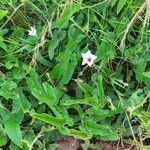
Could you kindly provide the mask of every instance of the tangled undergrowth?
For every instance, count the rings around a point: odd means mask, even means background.
[[[118,141],[118,143],[126,143],[134,146],[138,149],[150,149],[149,145],[150,131],[150,106],[149,102],[150,90],[150,28],[149,24],[150,12],[150,0],[67,0],[0,0],[0,146],[2,149],[19,150],[29,150],[33,149],[46,150],[58,149],[56,142],[69,136],[82,140],[90,146],[90,141]]]

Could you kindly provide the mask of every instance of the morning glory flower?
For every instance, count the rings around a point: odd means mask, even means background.
[[[91,67],[94,62],[94,60],[98,57],[94,55],[93,55],[89,49],[86,53],[83,53],[81,54],[83,59],[82,64],[83,65],[87,64],[87,65]]]
[[[36,31],[35,27],[30,27],[30,30],[28,30],[28,35],[31,36],[36,36]]]

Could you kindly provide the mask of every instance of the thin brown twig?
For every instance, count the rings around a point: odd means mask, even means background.
[[[32,66],[35,66],[36,64],[36,62],[38,55],[40,47],[43,47],[45,43],[46,42],[45,35],[46,37],[46,33],[48,30],[48,24],[44,29],[44,30],[41,35],[40,39],[40,43],[35,46],[33,56],[32,54],[32,58],[30,63],[29,72],[31,70]],[[44,49],[45,48],[43,48],[43,49]]]
[[[12,18],[17,11],[23,6],[23,3],[21,3],[13,12],[8,18],[6,21],[0,28],[2,30],[6,25]]]
[[[125,112],[128,123],[132,134],[133,138],[135,142],[135,147],[136,145],[137,150],[139,150],[139,143],[136,138],[132,127],[130,121],[129,117],[127,113],[128,112]]]
[[[147,0],[147,2],[146,6],[147,4],[145,17],[142,29],[142,32],[141,41],[144,33],[144,31],[145,29],[148,21],[150,20],[150,0]]]
[[[128,33],[134,24],[135,22],[142,13],[146,7],[147,5],[147,0],[144,1],[146,2],[144,2],[136,13],[128,24],[122,39],[121,40],[119,48],[122,50],[124,49],[125,45],[126,37]]]

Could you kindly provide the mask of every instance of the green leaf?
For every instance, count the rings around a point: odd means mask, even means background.
[[[117,133],[113,132],[113,131],[108,129],[106,132],[107,133],[103,136],[96,136],[97,139],[100,139],[104,141],[118,141],[120,138]],[[109,126],[109,128],[110,128],[110,127]]]
[[[139,89],[133,93],[134,93],[129,97],[129,99],[126,101],[126,105],[127,103],[130,103],[130,106],[129,107],[137,107],[139,106],[142,105],[142,101],[144,100],[144,93],[143,93],[143,89]],[[124,103],[125,104],[125,103]]]
[[[44,84],[43,82],[43,85],[45,92],[47,95],[47,104],[50,106],[57,105],[58,99],[58,97],[56,96],[58,96],[56,88],[52,87],[52,86],[45,82]]]
[[[7,53],[7,45],[2,41],[4,40],[3,37],[0,36],[0,47],[6,51]]]
[[[119,0],[119,2],[117,6],[117,14],[119,14],[119,13],[125,5],[127,1],[128,0]]]
[[[81,104],[89,105],[95,108],[96,109],[100,108],[99,107],[99,105],[98,101],[99,101],[96,95],[94,96],[89,98],[81,99],[72,100],[68,100],[64,103],[61,105],[67,106]]]
[[[37,60],[37,61],[41,63],[43,65],[50,67],[51,65],[51,64],[48,60],[43,57],[45,56],[41,56],[43,55],[39,52],[38,51]]]
[[[82,91],[83,91],[85,95],[89,95],[90,94],[92,90],[91,86],[86,83],[83,83],[79,80],[77,80],[77,84]]]
[[[70,127],[71,126],[73,125],[73,122],[71,118],[61,117],[63,118],[54,117],[44,113],[40,114],[36,113],[32,113],[34,114],[31,114],[31,116],[44,122],[50,124],[59,128],[63,128],[67,123]]]
[[[97,50],[95,55],[97,56],[97,61],[103,59],[106,61],[108,57],[108,61],[109,59],[113,59],[115,55],[115,44],[116,40],[115,42],[115,37],[114,33],[110,32],[106,33],[108,34],[105,34],[100,44],[99,46],[98,44]]]
[[[7,10],[3,11],[5,10],[0,10],[0,20],[2,20],[6,15],[7,17],[8,11]]]
[[[91,120],[88,120],[88,119],[84,121],[82,126],[80,127],[85,130],[86,130],[86,131],[91,133],[93,135],[97,135],[95,136],[99,137],[104,140],[104,139],[109,138],[106,140],[118,140],[119,138],[119,136],[113,131],[112,131],[110,127],[105,125],[100,125],[97,123]]]
[[[150,72],[143,72],[142,75],[148,78],[150,78]]]
[[[82,127],[80,128],[82,128],[89,132],[93,135],[103,135],[104,133],[104,132],[101,127],[100,125],[95,122],[91,120],[85,120],[83,123]]]
[[[3,85],[0,90],[0,96],[2,96],[6,99],[14,99],[18,97],[18,95],[19,94],[15,93],[14,89],[17,88],[17,84],[15,82],[11,81],[6,81]]]
[[[63,138],[65,138],[65,136],[60,133],[58,129],[55,129],[51,131],[49,131],[49,128],[47,132],[45,132],[45,137],[44,135],[45,139],[48,139],[50,143],[55,143],[53,142],[59,141]]]
[[[28,150],[29,149],[29,145],[30,147],[32,143],[36,137],[34,131],[31,129],[23,131],[23,142],[22,140],[23,144],[23,149]]]
[[[68,83],[71,79],[74,72],[75,68],[77,64],[77,62],[76,55],[74,54],[72,54],[72,58],[71,56],[68,66],[63,74],[62,81],[63,85],[68,84]]]
[[[57,48],[59,44],[59,40],[57,36],[54,36],[50,43],[48,47],[48,53],[50,60],[52,60],[54,55],[54,51],[56,48],[56,46]]]
[[[68,56],[65,58],[67,59],[57,64],[50,73],[50,77],[54,79],[60,79],[63,73],[66,71],[68,66],[69,58],[67,58]]]
[[[73,136],[78,139],[84,140],[91,139],[92,135],[88,132],[84,130],[80,130],[70,129],[70,136]]]
[[[14,143],[20,147],[21,146],[22,134],[20,129],[20,125],[14,120],[16,119],[11,118],[4,123],[5,126],[5,130],[8,136]]]
[[[29,78],[27,78],[27,82],[33,96],[37,98],[40,102],[41,104],[44,103],[48,105],[51,109],[53,109],[53,105],[56,105],[57,103],[57,99],[58,93],[57,95],[57,90],[47,83],[43,83],[43,84],[38,81],[38,76],[36,72],[34,71],[36,70],[32,70]]]
[[[5,133],[3,128],[2,127],[0,123],[0,147],[6,144],[7,142],[7,138],[6,133]]]
[[[11,55],[9,53],[4,61],[5,61],[5,66],[9,70],[15,67],[18,67],[19,65],[18,65],[18,60],[17,57],[14,56],[14,55],[11,54]],[[9,52],[10,53],[10,52]]]
[[[68,24],[69,20],[74,13],[78,12],[81,8],[81,4],[79,3],[74,3],[70,5],[67,5],[67,6],[64,11],[63,14],[59,20],[59,27],[61,28],[65,28]]]
[[[50,60],[52,60],[54,56],[55,49],[59,46],[60,42],[66,37],[66,32],[63,30],[62,29],[60,33],[60,31],[58,32],[59,31],[54,31],[52,39],[49,44],[48,47],[48,53]]]
[[[103,108],[105,104],[105,98],[103,86],[103,78],[101,74],[97,76],[95,73],[92,77],[93,82],[96,84],[98,90],[97,94],[99,99],[99,103],[101,104],[101,108]]]
[[[147,63],[145,62],[143,63],[138,65],[136,69],[135,68],[136,78],[138,81],[143,81],[143,75],[142,74],[145,70]]]
[[[20,148],[12,142],[11,143],[9,146],[9,149],[12,150],[22,150],[22,148]]]
[[[31,106],[30,102],[26,99],[24,94],[21,88],[20,88],[16,90],[16,94],[19,95],[17,97],[13,99],[13,112],[16,111],[23,110],[24,112],[28,112]]]
[[[100,59],[101,59],[105,57],[106,55],[107,57],[107,50],[108,42],[104,40],[102,40],[102,41],[98,48],[97,47],[96,56]]]
[[[77,34],[75,33],[77,32],[75,27],[74,26],[70,26],[68,34],[68,42],[65,48],[65,51],[61,52],[58,56],[57,58],[59,62],[52,70],[50,73],[50,77],[53,79],[61,80],[62,85],[63,84],[67,84],[70,80],[77,64],[77,61],[76,56],[73,52],[84,37],[82,34],[80,34],[76,36],[73,34]]]
[[[18,80],[24,79],[26,76],[28,72],[27,73],[28,66],[25,64],[21,64],[17,67],[14,67],[12,70],[12,78]]]
[[[0,109],[2,111],[1,113],[2,119],[4,126],[4,130],[5,132],[8,136],[17,146],[21,147],[22,139],[22,134],[20,128],[20,124],[23,118],[23,117],[22,113],[18,112],[15,114],[16,113],[12,114],[5,108],[3,107],[1,108]]]
[[[97,110],[93,108],[89,108],[86,112],[85,115],[88,114],[88,115],[93,117],[93,120],[97,122],[105,119],[108,117],[110,117],[114,115],[114,113],[110,110],[104,109],[106,110],[100,110],[102,109],[98,110]]]
[[[142,82],[143,82],[148,85],[150,84],[150,79],[148,77],[148,73],[145,73],[145,71],[147,63],[145,61],[144,63],[140,63],[136,68],[137,69],[134,69],[136,76],[137,81]]]

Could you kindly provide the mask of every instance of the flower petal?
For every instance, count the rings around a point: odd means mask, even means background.
[[[36,31],[35,27],[30,27],[30,30],[26,30],[30,33],[27,34],[31,36],[36,36]]]

